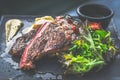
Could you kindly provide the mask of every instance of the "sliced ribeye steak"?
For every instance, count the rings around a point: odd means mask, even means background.
[[[53,54],[62,50],[64,51],[68,49],[69,47],[70,42],[71,44],[72,38],[73,30],[71,30],[70,25],[68,26],[63,26],[65,27],[55,24],[57,23],[51,23],[49,22],[45,23],[43,26],[42,24],[42,28],[39,28],[34,37],[30,43],[29,46],[28,44],[24,51],[20,62],[20,68],[23,69],[31,69],[35,67],[34,62],[44,55],[50,54],[51,53]]]

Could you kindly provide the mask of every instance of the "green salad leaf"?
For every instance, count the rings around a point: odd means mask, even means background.
[[[92,30],[89,26],[89,25],[84,24],[86,25],[81,26],[80,29],[83,32],[80,32],[79,39],[73,41],[71,46],[67,52],[62,55],[63,60],[64,58],[64,63],[66,67],[66,72],[77,73],[83,74],[88,72],[95,68],[95,69],[99,70],[100,69],[106,64],[105,57],[103,57],[103,55],[107,55],[109,51],[110,52],[112,53],[110,54],[115,54],[116,52],[116,48],[115,48],[111,38],[110,37],[110,32],[108,31],[106,31],[102,29],[96,30]]]

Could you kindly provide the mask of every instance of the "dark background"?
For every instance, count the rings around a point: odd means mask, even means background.
[[[76,15],[75,9],[81,4],[91,2],[103,4],[113,9],[115,13],[114,18],[113,17],[115,24],[116,22],[117,29],[119,32],[120,28],[119,29],[120,22],[119,24],[120,20],[120,0],[0,0],[0,16],[3,15],[7,14],[8,15],[12,15],[10,14],[15,15],[60,15],[66,13],[68,13],[72,15]],[[118,35],[120,35],[119,33]]]
[[[3,15],[54,15],[52,16],[58,15],[69,14],[75,16],[77,16],[76,12],[76,8],[81,4],[88,3],[88,2],[92,3],[96,3],[103,4],[113,9],[115,14],[114,13],[113,22],[114,22],[116,27],[116,31],[118,32],[118,36],[120,39],[120,26],[119,28],[120,22],[120,0],[0,0],[0,18]],[[120,77],[117,77],[120,76],[119,73],[120,75],[120,70],[114,70],[118,72],[111,71],[114,73],[117,73],[113,76],[117,76],[116,78],[112,79],[107,76],[103,74],[102,73],[102,77],[105,76],[106,76],[107,80],[120,80]],[[2,72],[0,72],[0,80],[8,80],[8,76],[7,75],[11,76],[12,75],[12,76],[16,73],[12,74],[12,73],[8,74],[2,74]],[[115,68],[117,68],[120,66],[115,66]],[[0,64],[0,67],[2,67],[2,64]],[[0,63],[3,62],[1,59]],[[104,80],[104,78],[100,78],[103,80]],[[4,69],[7,67],[3,67]],[[111,72],[110,74],[112,74],[111,76],[113,75]],[[120,65],[120,62],[118,62],[119,63]],[[96,78],[97,80],[97,75]],[[75,78],[74,80],[76,80]]]
[[[1,0],[0,6],[2,7],[0,7],[1,11],[0,10],[1,14],[21,14],[19,15],[23,14],[26,15],[24,14],[29,15],[27,14],[32,15],[58,15],[62,13],[66,13],[65,12],[70,10],[76,7],[82,3],[85,2],[89,1],[87,0]]]

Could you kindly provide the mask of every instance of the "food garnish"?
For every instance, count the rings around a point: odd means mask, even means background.
[[[102,28],[100,24],[100,23],[95,22],[91,22],[90,25],[91,29],[94,30],[101,29]]]
[[[35,20],[35,24],[34,22],[33,28],[35,29],[39,27],[40,27],[40,25],[44,24],[46,22],[55,22],[54,18],[53,18],[50,16],[43,16],[45,17],[36,18]]]
[[[5,25],[6,39],[6,45],[7,43],[8,42],[15,36],[18,31],[22,26],[22,21],[18,19],[11,19],[7,21]]]
[[[76,74],[76,73],[79,74],[83,75],[84,74],[94,69],[99,70],[105,65],[109,62],[110,62],[109,60],[111,60],[115,55],[117,50],[116,49],[110,36],[111,33],[110,32],[99,28],[100,27],[97,23],[93,23],[91,28],[91,24],[87,24],[87,22],[84,22],[86,23],[81,26],[80,26],[79,30],[80,34],[77,39],[72,42],[71,48],[69,48],[67,52],[63,52],[61,59],[63,64],[64,64],[65,69],[65,73]],[[107,58],[109,58],[109,59],[108,61]]]

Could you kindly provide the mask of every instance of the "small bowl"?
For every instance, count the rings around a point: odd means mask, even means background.
[[[110,21],[114,14],[113,10],[104,5],[100,4],[92,3],[88,3],[86,4],[80,5],[77,9],[77,13],[81,20],[84,21],[87,19],[88,21],[93,22],[97,22],[101,24],[104,29],[106,29],[108,25],[110,22]]]

